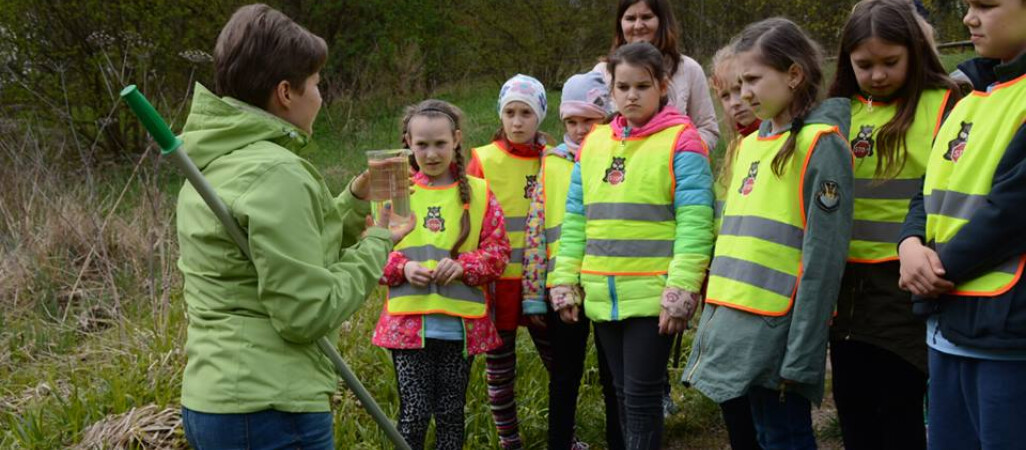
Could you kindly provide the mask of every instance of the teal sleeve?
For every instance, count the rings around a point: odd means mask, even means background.
[[[338,220],[337,216],[325,215],[325,201],[332,201],[322,190],[322,185],[300,165],[282,164],[266,171],[248,192],[239,197],[236,210],[246,212],[244,225],[248,230],[253,262],[257,273],[257,290],[259,300],[266,310],[272,325],[283,339],[296,343],[309,343],[325,335],[339,326],[360,307],[377,284],[392,246],[388,231],[383,229],[372,229],[356,245],[342,250],[337,263],[325,264],[325,257],[333,252],[324,245],[339,246],[339,239],[325,239],[322,232],[326,220]]]
[[[586,218],[584,214],[583,195],[580,164],[576,162],[571,177],[571,182],[568,194],[566,211],[561,229],[560,245],[555,268],[549,275],[553,285],[580,285],[580,272],[586,244],[585,232]]]
[[[682,152],[676,154],[674,160],[674,176],[676,183],[674,198],[676,222],[676,230],[674,246],[674,255],[669,268],[666,285],[695,293],[700,291],[710,262],[714,240],[713,227],[713,209],[712,172],[706,157],[696,152]]]

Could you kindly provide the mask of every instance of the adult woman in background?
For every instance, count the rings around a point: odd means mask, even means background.
[[[610,54],[625,44],[643,41],[651,43],[661,51],[670,80],[667,95],[669,103],[693,121],[708,149],[715,148],[719,137],[719,130],[713,105],[706,78],[701,66],[693,59],[680,53],[678,49],[677,22],[667,0],[620,0],[617,9],[616,30]],[[606,62],[602,61],[595,66],[594,70],[604,74],[607,85],[611,78],[606,68]]]

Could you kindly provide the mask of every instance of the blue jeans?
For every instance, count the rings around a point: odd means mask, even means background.
[[[811,405],[808,399],[795,393],[787,393],[781,398],[781,392],[760,387],[753,387],[748,394],[751,405],[752,415],[761,448],[767,450],[788,449],[786,450],[817,449],[811,421]]]
[[[1026,402],[1026,361],[1003,361],[976,359],[952,355],[929,349],[930,378],[929,391],[929,412],[928,443],[931,450],[964,449],[1025,449],[1026,444],[1022,436],[1026,421],[1021,409]]]
[[[316,449],[330,450],[334,448],[332,416],[330,412],[318,413],[290,413],[272,410],[240,414],[217,414],[197,412],[182,407],[183,421],[186,437],[191,447],[197,450],[273,449],[300,448],[305,450]]]

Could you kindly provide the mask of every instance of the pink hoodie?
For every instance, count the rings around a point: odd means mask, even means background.
[[[680,113],[675,107],[667,105],[655,115],[641,128],[630,129],[629,136],[633,138],[648,136],[670,127],[683,124],[687,125],[680,134],[674,148],[676,153],[687,152],[692,152],[700,154],[708,158],[708,151],[698,131],[693,124],[690,118]],[[615,138],[622,139],[626,128],[628,128],[627,121],[622,115],[617,114],[610,124]]]

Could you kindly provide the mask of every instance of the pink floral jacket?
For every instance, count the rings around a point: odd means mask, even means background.
[[[499,279],[509,261],[511,250],[500,205],[495,196],[489,191],[486,212],[479,239],[478,250],[460,254],[457,260],[465,271],[462,280],[467,286],[478,286],[487,284]],[[387,308],[383,308],[373,336],[373,343],[378,346],[393,349],[415,349],[424,347],[423,315],[410,315],[394,316],[387,313]],[[501,342],[492,319],[488,316],[478,319],[464,319],[466,354],[471,355],[479,354],[501,346]],[[401,252],[392,251],[379,284],[390,286],[398,286],[406,282],[404,269],[408,259]],[[428,178],[419,172],[414,178],[415,182],[422,185],[426,184]]]

